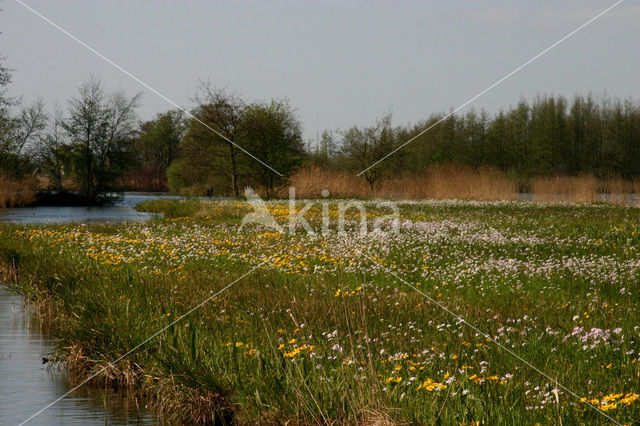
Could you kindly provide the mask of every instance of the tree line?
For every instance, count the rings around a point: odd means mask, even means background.
[[[51,113],[40,99],[28,105],[7,95],[11,74],[0,60],[0,176],[18,179],[33,175],[44,176],[48,194],[75,194],[84,202],[99,203],[110,200],[117,191],[128,189],[163,190],[200,195],[209,193],[239,197],[246,186],[258,188],[267,196],[273,195],[300,166],[311,164],[325,168],[358,173],[367,169],[362,175],[372,190],[384,180],[404,175],[422,175],[433,164],[450,163],[498,169],[523,182],[538,176],[587,174],[602,177],[634,178],[640,176],[640,104],[634,100],[577,95],[570,99],[559,96],[539,96],[531,101],[521,100],[517,105],[493,114],[471,110],[464,114],[435,113],[416,124],[393,126],[391,113],[384,114],[372,125],[324,131],[318,143],[304,142],[301,123],[287,98],[250,102],[232,92],[201,83],[194,97],[194,106],[189,111],[173,110],[160,113],[152,120],[140,121],[136,113],[141,94],[130,96],[121,91],[107,92],[97,78],[89,77],[64,107],[56,106]],[[415,137],[413,141],[372,168],[366,168]]]
[[[363,174],[372,188],[384,179],[405,174],[422,175],[431,164],[455,163],[474,167],[491,167],[501,170],[520,182],[525,182],[535,177],[591,175],[601,178],[619,177],[628,179],[640,176],[640,104],[630,99],[623,100],[605,97],[598,99],[590,94],[585,96],[577,95],[569,100],[562,96],[538,96],[532,101],[521,100],[516,106],[491,115],[484,111],[471,110],[463,115],[441,113],[433,114],[427,119],[413,125],[392,127],[390,113],[384,115],[372,126],[324,132],[313,154],[314,161],[324,166],[343,168],[359,173],[411,139],[417,138]]]

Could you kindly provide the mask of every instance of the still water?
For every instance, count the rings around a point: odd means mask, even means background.
[[[74,387],[64,370],[52,368],[41,361],[48,356],[52,343],[25,307],[22,297],[10,291],[0,283],[0,425],[17,425]],[[159,419],[145,408],[145,403],[113,392],[84,386],[55,404],[28,422],[29,425],[96,425],[159,424]],[[155,214],[136,212],[134,206],[143,201],[161,198],[171,198],[167,194],[147,193],[126,193],[124,199],[114,206],[100,207],[41,207],[0,209],[0,222],[24,224],[40,224],[72,222],[93,222],[135,220],[147,220]]]
[[[126,192],[122,201],[112,206],[90,207],[51,207],[47,206],[0,209],[0,223],[45,224],[51,224],[69,222],[111,222],[131,220],[146,220],[156,215],[154,213],[138,212],[134,209],[135,205],[144,201],[162,198],[180,198],[161,193]]]
[[[48,404],[66,393],[73,387],[67,375],[63,370],[52,368],[42,362],[43,357],[47,357],[52,343],[41,330],[31,314],[24,306],[23,298],[0,285],[0,425],[15,425],[19,424]],[[101,391],[86,387],[82,387],[76,392],[63,399],[29,421],[28,425],[97,425],[160,424],[159,419],[144,407],[144,402],[122,396],[109,391]]]

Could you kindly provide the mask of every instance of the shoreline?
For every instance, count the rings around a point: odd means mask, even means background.
[[[31,285],[27,286],[18,282],[7,282],[7,276],[16,279],[21,275],[14,266],[0,259],[0,275],[4,277],[0,282],[0,286],[23,297],[25,306],[32,311],[27,314],[37,319],[42,331],[53,338],[52,357],[45,360],[57,369],[63,369],[69,376],[70,392],[77,386],[86,386],[94,390],[104,389],[131,399],[146,401],[146,408],[153,412],[161,423],[165,421],[173,422],[201,424],[216,424],[221,418],[218,414],[220,410],[219,403],[226,399],[207,392],[199,392],[176,385],[173,380],[148,374],[141,366],[126,359],[116,365],[112,361],[96,362],[91,361],[92,356],[85,354],[81,345],[73,338],[64,338],[64,319],[69,313],[60,310],[59,306],[39,287],[37,275],[27,274]],[[227,409],[224,424],[228,424],[230,420]]]

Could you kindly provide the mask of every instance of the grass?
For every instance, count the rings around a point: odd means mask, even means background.
[[[459,424],[530,424],[534,423],[609,424],[603,413],[621,423],[634,424],[640,416],[640,328],[638,311],[640,264],[640,209],[598,204],[548,204],[517,202],[400,201],[402,224],[399,234],[357,234],[359,218],[355,209],[347,213],[349,235],[280,234],[257,226],[237,229],[248,205],[237,201],[159,200],[141,205],[140,209],[168,213],[168,218],[142,223],[0,228],[0,259],[6,280],[37,304],[56,341],[56,357],[81,378],[90,376],[167,325],[169,329],[94,379],[93,384],[120,386],[144,394],[169,421],[261,423],[379,423],[392,422]],[[389,274],[391,270],[553,378],[547,379]],[[259,264],[259,268],[176,324],[174,320]],[[318,200],[304,216],[319,230],[323,206]],[[269,201],[269,209],[280,223],[288,214],[286,203]],[[369,220],[389,213],[374,200],[365,203]],[[334,228],[339,199],[330,201],[329,217]],[[576,398],[557,386],[556,381],[580,396]],[[590,408],[580,398],[604,411]]]

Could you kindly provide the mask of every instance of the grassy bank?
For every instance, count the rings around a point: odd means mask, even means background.
[[[640,210],[599,204],[557,205],[512,202],[400,201],[402,225],[398,234],[358,233],[359,219],[355,209],[348,212],[347,235],[287,235],[254,226],[238,230],[247,205],[238,201],[160,200],[140,206],[146,210],[168,212],[168,218],[142,223],[0,228],[0,258],[5,279],[35,301],[56,340],[57,358],[80,377],[88,377],[168,325],[168,329],[93,379],[94,384],[111,384],[145,394],[171,420],[294,423],[373,423],[386,421],[455,424],[483,421],[487,424],[521,424],[560,422],[567,424],[608,424],[607,415],[621,423],[635,423],[640,416],[640,330],[638,313],[640,264]],[[490,336],[489,340],[395,277],[391,271]],[[318,231],[322,205],[317,201],[305,215]],[[269,202],[270,211],[281,224],[288,214],[287,205]],[[371,200],[365,203],[369,220],[390,212]],[[209,297],[209,302],[172,326],[173,321]],[[330,226],[335,231],[336,199],[329,210]],[[506,348],[545,373],[547,378],[507,352]],[[215,294],[241,277],[230,289]]]

